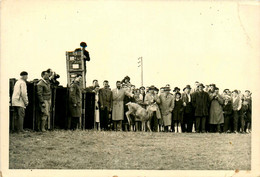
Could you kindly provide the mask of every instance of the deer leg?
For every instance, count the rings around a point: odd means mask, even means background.
[[[150,132],[151,132],[150,123],[150,121],[147,121],[147,127]]]
[[[132,114],[128,111],[127,110],[126,115],[129,125],[131,125],[130,122],[130,114]]]

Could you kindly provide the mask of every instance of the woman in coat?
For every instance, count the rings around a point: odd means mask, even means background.
[[[175,105],[173,111],[173,118],[174,130],[172,130],[176,133],[177,133],[181,132],[180,125],[184,124],[183,123],[183,101],[181,99],[181,94],[180,92],[176,92],[175,95],[176,99],[175,97]]]
[[[220,132],[221,132],[220,125],[224,123],[224,118],[222,104],[223,106],[224,101],[222,97],[219,93],[219,89],[216,87],[214,92],[209,95],[211,103],[210,110],[209,123],[211,128],[210,129],[211,132],[215,132],[215,126],[217,126],[217,131]]]

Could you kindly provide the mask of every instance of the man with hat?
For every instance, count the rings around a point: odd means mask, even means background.
[[[200,132],[205,133],[205,130],[206,118],[209,114],[209,106],[210,102],[208,93],[203,90],[204,88],[204,86],[201,82],[198,86],[198,90],[193,96],[193,101],[192,99],[193,106],[195,109],[196,127],[196,132],[198,133]]]
[[[75,49],[75,52],[79,52],[83,51],[84,66],[84,70],[86,74],[87,71],[86,70],[86,61],[90,61],[90,58],[89,53],[86,49],[87,45],[85,42],[81,42],[80,44],[81,48],[79,48]]]
[[[160,90],[160,94],[164,93],[164,87],[161,87]]]
[[[15,129],[18,133],[20,132],[24,132],[23,127],[24,120],[25,114],[25,109],[27,105],[28,107],[29,101],[28,103],[27,88],[26,82],[28,78],[28,73],[25,71],[24,71],[20,73],[20,79],[15,83],[13,92],[12,97],[12,105],[14,109],[15,121],[14,120]]]
[[[233,114],[233,132],[236,133],[237,133],[238,129],[238,128],[239,112],[241,108],[242,104],[242,101],[238,94],[239,94],[238,90],[234,90],[232,93],[232,98]]]
[[[145,101],[143,102],[147,105],[156,104],[158,108],[153,114],[153,115],[150,122],[151,122],[151,125],[152,131],[157,131],[159,130],[158,125],[158,119],[162,118],[161,117],[161,115],[159,109],[158,104],[160,104],[160,100],[157,94],[154,93],[155,89],[156,89],[154,85],[153,85],[149,87],[149,90],[145,97]]]
[[[176,87],[175,87],[173,91],[173,96],[175,97],[176,92],[180,92],[180,88]]]
[[[69,111],[71,124],[70,127],[72,130],[76,130],[78,126],[81,115],[82,107],[82,93],[80,88],[80,84],[82,77],[82,75],[81,74],[77,74],[77,75],[74,80],[74,81],[71,85],[69,91]]]
[[[184,91],[182,95],[183,104],[184,108],[183,121],[182,130],[186,130],[186,132],[192,132],[192,130],[194,119],[193,109],[192,102],[192,97],[190,91],[191,93],[191,87],[190,85],[186,85],[186,87],[182,90]]]
[[[162,117],[164,126],[164,131],[168,132],[169,131],[171,130],[172,120],[172,112],[174,108],[174,104],[175,100],[174,101],[174,96],[170,94],[170,89],[169,87],[165,87],[164,89],[164,93],[162,93],[159,97],[160,106],[161,112]]]
[[[220,94],[219,95],[219,90],[216,86],[214,90],[214,93],[213,93],[209,95],[211,103],[210,108],[209,122],[210,126],[210,132],[216,132],[216,129],[219,133],[221,132],[221,128],[220,125],[224,123],[224,118],[222,105],[224,104],[224,100]]]
[[[209,87],[210,87],[209,90],[210,93],[214,93],[215,91],[216,85],[214,84],[210,84]]]

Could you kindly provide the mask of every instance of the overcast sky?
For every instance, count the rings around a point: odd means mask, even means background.
[[[81,41],[85,41],[88,45],[87,49],[90,53],[91,61],[87,63],[87,85],[90,85],[93,79],[98,79],[102,85],[102,80],[109,80],[113,89],[117,80],[122,80],[125,75],[131,76],[131,82],[140,87],[140,69],[137,62],[138,57],[142,56],[144,60],[144,86],[153,84],[159,87],[164,86],[169,83],[172,87],[177,86],[182,88],[187,84],[193,85],[196,80],[205,84],[215,83],[221,90],[225,88],[233,89],[237,88],[242,90],[251,89],[255,86],[260,74],[259,70],[260,64],[259,57],[260,35],[259,4],[228,2],[198,2],[142,1],[124,2],[112,1],[108,2],[102,1],[18,1],[4,1],[2,5],[2,51],[1,66],[9,78],[18,78],[20,72],[24,70],[29,73],[29,81],[40,77],[41,71],[51,68],[61,75],[60,81],[63,86],[67,85],[66,70],[66,59],[65,52],[78,48]]]

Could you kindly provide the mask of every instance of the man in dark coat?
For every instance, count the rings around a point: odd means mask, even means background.
[[[79,119],[81,116],[81,112],[82,108],[81,103],[82,105],[82,94],[79,84],[80,86],[81,78],[82,80],[82,75],[78,74],[75,79],[74,81],[71,85],[69,91],[69,110],[71,121],[71,129],[73,130],[77,129],[78,123],[79,123]]]
[[[109,88],[109,83],[106,79],[103,83],[104,87],[99,90],[99,98],[101,110],[100,113],[100,123],[101,129],[106,130],[108,130],[109,114],[109,113],[112,109],[112,92]]]
[[[86,88],[86,92],[94,92],[96,86],[99,86],[98,80],[94,79],[92,82],[92,86],[90,86]]]
[[[182,129],[185,129],[186,127],[187,132],[192,132],[192,128],[194,120],[193,108],[192,103],[192,97],[190,91],[191,93],[191,87],[192,86],[188,85],[183,89],[184,93],[182,94],[182,98],[184,106],[183,125],[184,124]]]
[[[209,114],[209,105],[210,101],[208,93],[203,91],[204,86],[203,84],[199,84],[198,87],[198,91],[193,95],[193,99],[192,102],[195,109],[196,125],[196,132],[198,133],[200,132],[205,133],[205,130],[206,118]]]

